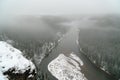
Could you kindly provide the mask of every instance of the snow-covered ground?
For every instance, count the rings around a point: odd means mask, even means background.
[[[78,56],[73,53],[72,53],[68,56],[63,55],[65,54],[61,54],[55,59],[48,64],[48,69],[51,73],[51,74],[57,78],[59,80],[87,80],[87,79],[81,71],[81,68],[80,67],[84,65],[82,61]]]
[[[15,48],[9,44],[3,41],[0,41],[0,80],[7,80],[5,79],[1,79],[7,77],[2,74],[10,70],[14,69],[15,70],[11,73],[15,74],[18,73],[23,73],[28,70],[30,69],[30,72],[28,73],[32,73],[33,70],[35,70],[35,65],[29,60],[28,60],[23,56],[21,51]]]

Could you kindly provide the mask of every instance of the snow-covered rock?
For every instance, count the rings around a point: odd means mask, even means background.
[[[21,51],[15,48],[9,44],[3,41],[0,41],[0,75],[6,75],[10,77],[9,78],[14,75],[16,74],[19,75],[19,74],[22,75],[23,74],[24,75],[25,73],[26,77],[29,77],[29,75],[35,75],[36,71],[35,69],[35,65],[29,60],[28,60],[23,56]],[[2,77],[0,76],[0,80],[1,80]],[[4,80],[6,80],[5,78]]]
[[[83,66],[83,64],[82,60],[73,53],[71,53],[69,57],[68,55],[68,57],[63,54],[61,54],[55,59],[48,64],[48,69],[51,73],[51,74],[57,78],[59,80],[87,80],[87,77],[86,79],[84,75],[81,71],[81,68],[79,67]]]

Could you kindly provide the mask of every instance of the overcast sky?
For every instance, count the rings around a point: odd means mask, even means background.
[[[46,14],[53,14],[51,15],[58,14],[96,14],[100,13],[98,14],[105,13],[120,13],[120,0],[0,0],[0,15],[15,14],[30,14],[28,15],[33,14],[37,15]]]

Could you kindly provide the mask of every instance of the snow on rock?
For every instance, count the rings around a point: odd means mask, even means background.
[[[0,74],[2,71],[3,74],[0,75],[2,75],[5,74],[9,76],[7,73],[8,71],[9,73],[12,72],[12,74],[23,74],[27,71],[30,75],[31,74],[34,72],[35,74],[35,65],[29,60],[28,60],[23,56],[21,51],[15,48],[9,44],[3,41],[0,41]],[[1,77],[0,79],[1,80]]]
[[[55,59],[48,64],[48,69],[51,73],[51,74],[57,78],[59,80],[87,80],[87,78],[85,78],[84,74],[82,74],[80,66],[83,66],[83,63],[80,58],[75,55],[76,54],[71,53],[69,57],[68,57],[63,54],[61,54]]]

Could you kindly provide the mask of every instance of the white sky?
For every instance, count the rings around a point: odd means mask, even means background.
[[[3,14],[1,15],[12,14],[29,14],[27,15],[34,14],[40,15],[43,14],[53,14],[51,15],[58,14],[93,14],[110,13],[120,13],[120,0],[0,0],[0,15]]]

